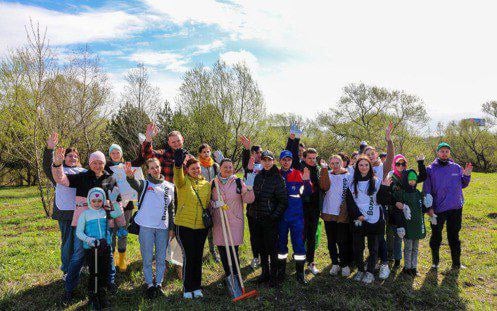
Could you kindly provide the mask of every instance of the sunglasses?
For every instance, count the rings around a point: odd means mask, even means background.
[[[408,165],[404,162],[398,162],[394,165],[398,166],[402,166],[406,167]]]

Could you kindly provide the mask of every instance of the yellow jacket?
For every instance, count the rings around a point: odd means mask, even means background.
[[[187,227],[193,229],[205,229],[202,218],[202,207],[193,189],[196,190],[202,202],[203,208],[208,208],[211,196],[211,184],[201,176],[197,179],[194,179],[189,176],[184,174],[183,168],[178,168],[174,165],[174,173],[173,178],[177,191],[177,208],[174,223],[175,225]]]

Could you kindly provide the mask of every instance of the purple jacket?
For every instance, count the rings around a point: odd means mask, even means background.
[[[450,159],[448,164],[444,166],[439,163],[439,159],[436,159],[432,164],[427,167],[427,178],[424,183],[423,188],[423,192],[426,194],[431,194],[433,197],[433,208],[435,213],[440,213],[450,210],[463,208],[464,200],[462,189],[467,187],[470,182],[470,176],[464,176],[462,167],[451,160]]]

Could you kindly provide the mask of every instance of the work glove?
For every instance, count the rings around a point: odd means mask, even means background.
[[[252,190],[253,188],[254,182],[256,175],[255,173],[248,173],[245,181],[245,185],[246,185],[248,190]]]
[[[433,204],[433,196],[430,194],[426,194],[424,198],[424,204],[426,208],[431,208]]]
[[[403,239],[406,233],[405,228],[401,227],[399,228],[397,228],[396,233],[397,231],[397,235],[399,236],[399,238]]]
[[[407,220],[411,220],[411,211],[408,205],[404,204],[403,213],[406,219]]]
[[[437,226],[437,216],[435,213],[434,215],[430,217],[430,220],[431,224],[435,226],[436,224]]]
[[[361,221],[357,219],[355,220],[354,221],[354,225],[357,227],[361,227],[362,225],[362,221]]]

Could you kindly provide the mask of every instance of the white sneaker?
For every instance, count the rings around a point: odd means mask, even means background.
[[[329,274],[334,276],[338,275],[340,268],[340,266],[338,265],[332,265],[332,269],[331,267]]]
[[[201,290],[199,288],[197,291],[196,289],[193,293],[194,298],[203,298],[203,294]]]
[[[260,264],[260,262],[259,258],[253,258],[251,262],[251,265],[252,269],[255,269],[253,270],[257,269]]]
[[[438,269],[439,265],[437,264],[432,264],[431,267],[433,269]]]
[[[364,277],[363,276],[362,282],[366,284],[370,284],[374,282],[374,278],[375,279],[373,274],[369,272],[367,272]]]
[[[364,272],[358,271],[353,278],[354,281],[360,281],[362,280],[364,276]]]
[[[388,278],[390,274],[390,269],[388,265],[389,264],[382,264],[380,267],[379,278],[384,280]]]
[[[346,267],[342,268],[342,273],[341,273],[343,277],[349,277],[351,273],[350,269],[347,265]]]
[[[321,272],[317,269],[315,264],[313,263],[312,263],[308,265],[308,270],[314,275],[316,275]]]
[[[63,274],[62,279],[65,283],[67,275],[67,274],[68,273]]]
[[[184,292],[183,297],[185,299],[192,299],[193,297],[193,296],[192,292]]]

